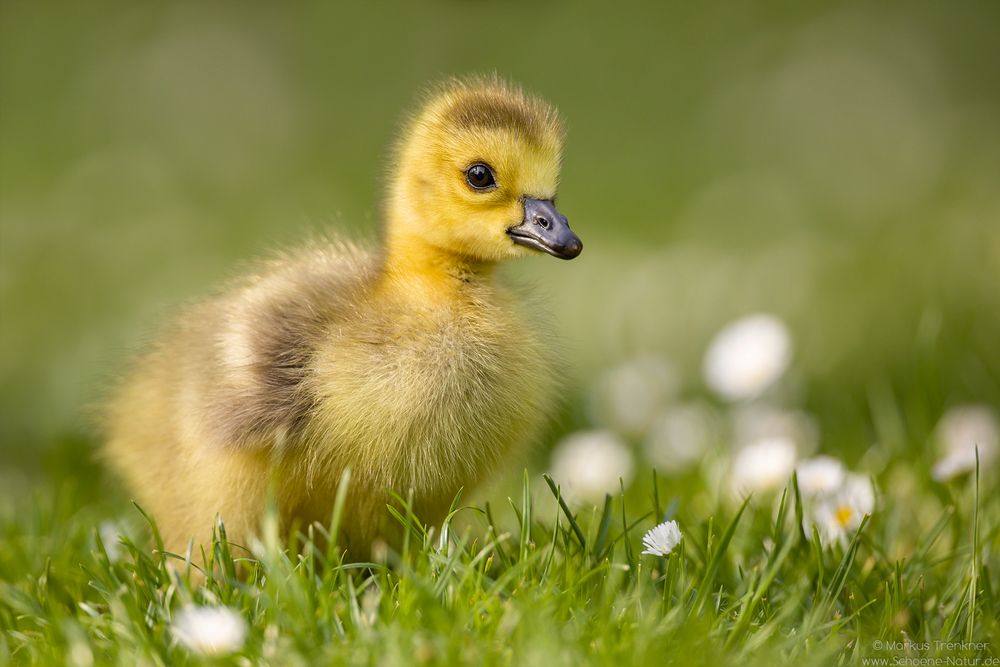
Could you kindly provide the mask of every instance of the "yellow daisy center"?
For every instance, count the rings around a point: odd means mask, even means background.
[[[846,527],[851,520],[854,514],[853,509],[849,506],[839,506],[834,514],[836,521],[842,526]]]

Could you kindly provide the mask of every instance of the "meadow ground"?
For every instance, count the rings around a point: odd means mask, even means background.
[[[268,520],[261,540],[245,550],[218,541],[211,553],[194,555],[196,563],[210,563],[204,585],[185,560],[150,548],[148,524],[137,508],[95,500],[83,474],[57,481],[6,509],[0,528],[0,661],[18,664],[86,665],[97,664],[367,664],[636,665],[691,664],[995,664],[1000,633],[1000,552],[1000,498],[970,476],[942,486],[925,475],[907,475],[907,461],[890,463],[872,514],[844,541],[827,541],[794,483],[739,505],[725,500],[709,512],[695,512],[685,498],[695,480],[670,482],[651,473],[600,505],[559,512],[551,488],[527,478],[507,501],[462,507],[443,530],[429,531],[403,510],[398,518],[411,528],[402,551],[381,553],[378,563],[345,563],[324,537],[338,525],[306,527],[289,551]],[[675,518],[684,538],[666,557],[641,553],[640,538],[659,520]],[[197,615],[218,607],[228,615],[216,620]]]

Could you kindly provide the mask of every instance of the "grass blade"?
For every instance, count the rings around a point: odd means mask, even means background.
[[[715,579],[721,566],[722,560],[734,534],[737,526],[752,496],[747,496],[739,508],[736,514],[727,527],[717,546],[711,551],[711,555],[703,577],[698,586],[698,592],[693,606],[694,614],[700,614],[714,585]]]

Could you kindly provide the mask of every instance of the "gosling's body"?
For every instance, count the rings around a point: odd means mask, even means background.
[[[345,243],[318,244],[270,262],[217,297],[193,307],[153,351],[141,358],[109,406],[106,457],[128,482],[138,501],[155,517],[168,548],[182,553],[189,541],[206,543],[217,514],[223,518],[231,541],[246,545],[257,529],[268,494],[274,494],[283,523],[329,520],[339,480],[346,467],[352,470],[342,537],[352,555],[363,558],[375,538],[394,540],[398,530],[385,508],[391,490],[412,496],[416,513],[428,522],[440,520],[459,488],[473,488],[538,434],[554,398],[554,353],[523,313],[523,297],[494,280],[496,260],[529,253],[511,234],[513,209],[525,195],[515,183],[514,157],[524,161],[537,173],[517,176],[548,200],[554,195],[555,179],[528,156],[539,142],[517,143],[524,128],[501,123],[509,113],[537,114],[546,108],[501,83],[453,84],[430,103],[411,125],[397,153],[400,166],[388,196],[384,245],[376,251]],[[494,162],[509,158],[505,171],[510,191],[501,199],[498,184],[485,190],[468,182],[456,187],[448,164],[432,165],[437,157],[465,167],[492,150]],[[456,107],[473,116],[464,133],[447,120]],[[516,146],[498,150],[490,142],[512,136]],[[461,141],[442,148],[441,139]]]

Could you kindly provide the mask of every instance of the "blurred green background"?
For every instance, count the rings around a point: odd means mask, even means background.
[[[536,283],[567,348],[578,394],[603,368],[641,352],[671,358],[697,393],[701,354],[719,325],[759,309],[782,316],[793,331],[800,400],[818,419],[828,450],[864,448],[886,434],[869,420],[872,405],[891,403],[908,435],[928,433],[944,405],[968,400],[1000,403],[1000,4],[893,1],[792,3],[428,2],[392,3],[103,2],[52,3],[2,0],[0,25],[0,479],[29,478],[57,443],[92,438],[89,410],[127,358],[174,311],[266,251],[322,231],[374,237],[384,151],[422,87],[449,75],[496,70],[559,105],[570,128],[559,202],[586,243],[585,253],[571,264],[535,257],[507,269]],[[571,400],[564,428],[584,420]]]

